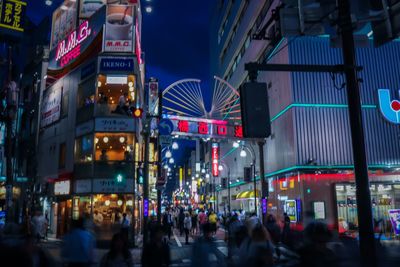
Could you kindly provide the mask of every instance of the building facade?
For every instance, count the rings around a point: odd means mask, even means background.
[[[319,73],[259,72],[258,81],[267,83],[272,132],[264,147],[266,175],[269,186],[269,195],[267,212],[281,218],[284,212],[288,213],[294,225],[301,226],[314,219],[321,219],[340,231],[357,229],[357,208],[355,200],[355,190],[351,136],[348,115],[346,88],[342,88],[343,79],[342,75],[332,76],[327,73]],[[279,35],[278,24],[270,26],[267,30],[270,40],[252,40],[251,35],[260,31],[270,18],[280,1],[219,1],[214,10],[211,37],[212,72],[225,79],[237,89],[248,80],[248,75],[244,68],[244,64],[250,62],[264,62],[280,64],[342,64],[341,48],[332,48],[329,36],[286,38]],[[400,208],[399,194],[400,186],[399,166],[400,162],[399,141],[399,129],[397,125],[387,120],[381,112],[378,95],[378,89],[388,89],[393,98],[398,90],[400,72],[397,66],[396,58],[400,52],[400,44],[395,41],[378,48],[373,48],[371,39],[369,47],[357,47],[357,63],[364,68],[359,72],[363,120],[374,220],[383,219],[383,227],[388,234],[393,232],[389,217],[391,210],[396,210]],[[240,186],[245,184],[232,185],[231,191]],[[226,189],[220,191],[220,195],[226,195]],[[232,201],[236,201],[232,194]]]
[[[70,220],[92,217],[99,233],[98,239],[110,239],[109,234],[118,229],[123,213],[127,214],[136,230],[140,215],[135,179],[136,166],[141,159],[140,133],[141,129],[141,122],[133,117],[133,111],[143,103],[144,73],[144,64],[140,45],[141,23],[140,2],[102,5],[92,14],[78,13],[74,1],[67,2],[53,13],[52,41],[47,74],[47,86],[42,93],[38,161],[38,173],[40,184],[46,188],[42,204],[50,222],[51,233],[61,236],[68,230]],[[75,26],[75,30],[66,34],[59,19],[64,17]],[[115,26],[114,21],[122,18],[126,21]]]

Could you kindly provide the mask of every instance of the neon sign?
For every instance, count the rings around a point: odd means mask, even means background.
[[[218,143],[212,143],[212,148],[211,152],[212,160],[212,173],[214,177],[217,177],[219,174],[219,169],[218,171],[219,163],[219,148]]]
[[[70,33],[68,37],[59,43],[58,42],[56,53],[56,62],[60,61],[60,66],[63,67],[79,56],[81,52],[80,44],[89,37],[91,33],[91,29],[89,27],[89,21],[84,21],[79,27],[78,29]]]
[[[396,100],[397,99],[391,100],[390,95],[390,90],[386,89],[379,89],[378,92],[379,104],[380,110],[383,115],[385,119],[392,123],[396,124],[400,124],[400,101]]]

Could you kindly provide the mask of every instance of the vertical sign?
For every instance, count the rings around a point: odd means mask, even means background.
[[[143,207],[144,217],[148,217],[149,210],[149,206],[148,199],[144,199],[143,202]]]
[[[148,94],[148,102],[149,112],[151,116],[158,116],[158,92],[159,94],[158,80],[154,78],[150,78],[148,88],[149,89]]]
[[[2,0],[0,3],[0,28],[8,29],[10,33],[17,33],[15,32],[24,33],[24,22],[25,18],[26,2],[17,0]]]
[[[181,166],[179,169],[179,185],[181,189],[183,186],[183,169]]]
[[[219,174],[219,169],[218,171],[219,163],[219,148],[218,143],[212,143],[212,152],[211,150],[212,156],[212,173],[214,177],[217,177]]]
[[[267,214],[267,200],[268,199],[264,198],[262,200],[262,214]]]

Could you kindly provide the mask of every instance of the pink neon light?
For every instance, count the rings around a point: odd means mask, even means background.
[[[219,174],[219,169],[218,171],[219,163],[219,148],[218,143],[213,143],[212,146],[212,173],[214,177],[217,177]]]
[[[136,34],[135,43],[135,53],[138,60],[138,64],[142,64],[143,62],[142,58],[141,57],[142,49],[141,51],[140,35],[138,27],[138,18],[136,18],[135,29],[135,36]]]

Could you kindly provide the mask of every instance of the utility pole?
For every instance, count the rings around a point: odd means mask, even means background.
[[[149,194],[149,146],[150,124],[150,119],[151,121],[149,114],[146,114],[146,117],[142,132],[144,140],[144,169],[143,192],[143,242],[144,246],[147,243],[148,239],[148,223],[148,216]]]
[[[160,137],[160,134],[158,134],[158,162],[157,173],[158,179],[159,181],[162,175],[162,149]],[[158,186],[157,188],[157,221],[160,225],[161,223],[161,190]],[[159,90],[158,95],[158,123],[162,118],[162,92],[163,91]]]
[[[261,200],[260,202],[261,208],[263,204],[263,200],[266,199],[266,204],[268,204],[269,190],[268,182],[266,182],[265,177],[264,158],[264,140],[258,142],[260,167],[260,171],[261,191]],[[265,223],[266,221],[267,212],[264,213],[264,209],[262,208],[261,209],[261,214],[262,222]]]
[[[375,241],[373,229],[373,221],[371,200],[365,146],[363,127],[361,105],[361,99],[356,67],[356,57],[350,6],[349,0],[338,0],[339,18],[338,22],[341,31],[342,45],[342,49],[347,87],[347,93],[352,141],[353,151],[357,203],[359,227],[359,238],[361,265],[363,266],[376,267],[377,263]]]

